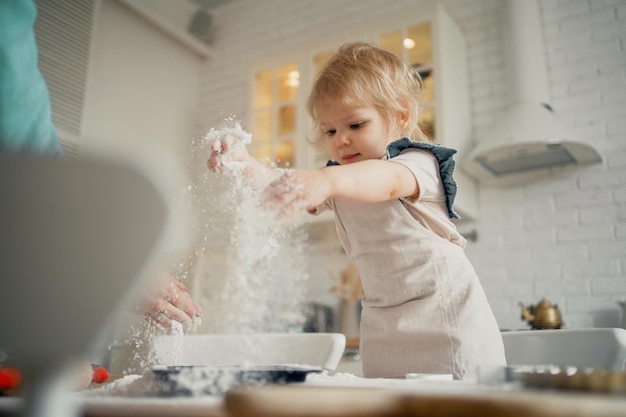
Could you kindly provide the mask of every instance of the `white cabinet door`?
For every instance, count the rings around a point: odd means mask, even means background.
[[[441,5],[437,3],[429,10],[423,10],[419,17],[407,16],[382,23],[375,32],[375,41],[404,59],[421,73],[425,86],[425,90],[422,100],[424,105],[419,121],[423,131],[437,143],[456,149],[458,152],[455,156],[457,166],[455,177],[459,186],[459,190],[455,203],[455,209],[461,216],[463,221],[470,221],[477,216],[476,183],[461,170],[459,163],[469,151],[472,130],[471,119],[468,61],[464,36],[458,26]]]

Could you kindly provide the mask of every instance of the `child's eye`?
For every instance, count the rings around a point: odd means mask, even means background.
[[[326,130],[325,135],[329,136],[333,136],[336,132],[336,130],[332,129],[327,131]]]
[[[361,128],[364,124],[364,122],[357,122],[359,123],[354,123],[350,125],[350,129],[356,130],[357,129]]]

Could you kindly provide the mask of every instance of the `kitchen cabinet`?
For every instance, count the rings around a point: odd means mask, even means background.
[[[85,151],[98,151],[105,146],[126,156],[129,146],[144,150],[154,146],[156,150],[174,154],[182,161],[186,158],[193,137],[197,135],[198,97],[202,68],[211,51],[207,45],[188,33],[185,21],[173,23],[172,14],[187,14],[186,19],[199,9],[191,3],[172,6],[167,0],[155,1],[136,0],[108,1],[89,0],[77,2],[36,1],[38,13],[35,28],[39,53],[39,66],[49,88],[53,122],[66,156],[78,157]]]
[[[463,33],[456,23],[442,6],[438,3],[421,15],[429,17],[418,20],[404,17],[404,21],[397,19],[376,31],[376,42],[405,60],[421,74],[424,83],[423,106],[420,116],[419,123],[423,131],[437,143],[457,150],[455,157],[457,164],[455,175],[459,188],[455,204],[455,208],[462,218],[460,222],[469,222],[477,216],[476,182],[460,170],[459,162],[470,151],[471,129],[471,116],[467,49]]]

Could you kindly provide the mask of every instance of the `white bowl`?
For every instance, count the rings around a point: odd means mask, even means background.
[[[346,338],[344,334],[336,333],[259,333],[255,334],[220,334],[159,336],[154,339],[153,348],[157,358],[163,366],[262,366],[285,365],[307,366],[333,370],[337,367],[345,349]]]

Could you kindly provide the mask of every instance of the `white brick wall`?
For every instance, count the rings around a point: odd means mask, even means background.
[[[534,303],[543,297],[561,306],[567,327],[620,326],[621,312],[616,302],[626,297],[626,0],[541,0],[541,6],[553,107],[560,117],[577,131],[581,140],[592,143],[602,155],[604,162],[583,169],[561,173],[529,185],[506,189],[480,187],[479,193],[480,216],[477,222],[478,241],[468,245],[467,253],[480,275],[501,328],[524,328],[517,302]],[[203,108],[202,132],[217,124],[226,116],[234,114],[243,121],[247,120],[248,84],[248,62],[262,56],[293,48],[372,20],[382,13],[418,13],[428,0],[237,0],[217,9],[214,18],[217,28],[214,57],[207,62],[202,104]],[[474,139],[483,136],[501,114],[508,101],[502,44],[502,2],[498,0],[441,0],[465,33],[468,44]]]

